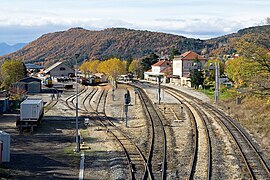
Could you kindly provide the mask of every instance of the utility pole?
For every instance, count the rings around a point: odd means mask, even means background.
[[[161,77],[159,74],[158,79],[158,103],[160,106],[161,94],[161,86],[160,88],[161,84]]]
[[[220,71],[219,62],[216,62],[215,65],[215,95],[214,99],[216,104],[218,104],[219,96],[219,86],[220,82],[219,84]]]
[[[80,151],[79,139],[78,134],[78,80],[77,73],[78,67],[77,60],[79,56],[79,54],[75,54],[76,64],[75,70],[76,86],[76,147],[75,151],[78,152]]]

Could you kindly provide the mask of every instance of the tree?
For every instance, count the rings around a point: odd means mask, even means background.
[[[131,64],[133,60],[131,56],[130,55],[126,61],[126,71],[129,72],[131,72],[129,70],[130,64]]]
[[[88,75],[93,74],[97,72],[98,66],[100,62],[99,60],[90,60],[92,61],[87,61],[82,64],[79,69],[84,73],[84,74],[90,76]]]
[[[133,59],[129,67],[129,72],[133,73],[135,75],[139,76],[142,72],[141,65],[140,61],[135,59],[134,61]]]
[[[98,66],[100,62],[99,60],[92,60],[89,65],[89,71],[93,74],[98,72]]]
[[[270,25],[270,17],[267,17],[265,20],[265,24],[268,25]]]
[[[169,59],[172,60],[174,59],[174,56],[179,55],[180,55],[180,54],[179,50],[174,48],[170,48],[169,53]]]
[[[254,94],[265,95],[270,95],[270,55],[269,44],[270,36],[266,36],[262,37],[259,35],[254,36],[250,35],[247,35],[237,41],[236,42],[236,49],[238,53],[243,57],[238,61],[241,61],[241,64],[237,64],[241,67],[231,67],[237,70],[237,75],[242,78],[245,83],[249,88],[250,92]]]
[[[88,75],[89,77],[90,73],[89,67],[90,65],[90,61],[87,61],[85,62],[79,67],[80,71],[81,71],[86,75],[84,76]]]
[[[142,67],[142,71],[144,72],[150,69],[151,69],[151,65],[157,62],[159,57],[160,56],[157,56],[153,51],[149,56],[143,59],[142,59],[141,63]]]
[[[98,70],[99,72],[103,72],[110,80],[111,78],[111,83],[117,88],[116,80],[118,76],[122,74],[126,74],[125,66],[126,66],[125,62],[120,60],[120,59],[115,58],[111,58],[111,59],[104,61],[101,62],[98,66]]]
[[[201,64],[198,58],[196,58],[193,63],[194,65],[192,71],[191,69],[191,74],[190,79],[192,86],[197,89],[199,88],[199,85],[203,85],[204,81],[204,78]]]
[[[248,78],[245,74],[249,74],[247,68],[245,60],[243,57],[239,57],[234,59],[233,59],[226,62],[226,71],[225,71],[229,79],[230,79],[234,82],[234,86],[237,88],[241,87],[245,85],[246,85]]]
[[[220,74],[222,75],[224,74],[224,70],[225,66],[223,62],[221,60],[215,59],[211,59],[209,60],[205,63],[203,68],[204,70],[204,74],[205,78],[204,83],[205,85],[210,86],[214,85],[215,77],[215,64],[218,63],[219,63],[220,69]]]
[[[204,79],[202,70],[198,69],[194,69],[190,78],[191,83],[194,88],[198,89],[200,85],[203,85]]]
[[[17,60],[7,60],[2,64],[1,69],[1,73],[3,78],[3,82],[2,86],[6,89],[7,89],[14,83],[25,77],[26,77],[27,72],[25,66],[21,61]]]

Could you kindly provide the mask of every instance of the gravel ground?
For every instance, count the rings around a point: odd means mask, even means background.
[[[75,125],[73,121],[75,118],[66,119],[66,117],[74,117],[74,112],[68,109],[63,101],[59,101],[52,109],[45,113],[41,123],[38,127],[34,129],[34,133],[32,134],[25,132],[21,135],[19,135],[16,125],[16,118],[19,114],[19,112],[11,114],[0,115],[0,129],[11,134],[11,144],[10,148],[11,152],[11,161],[8,163],[4,163],[2,167],[4,173],[0,174],[0,176],[10,179],[78,179],[80,155],[73,153],[75,132]],[[53,99],[50,93],[41,93],[34,95],[28,95],[29,98],[42,98],[46,106]],[[62,95],[62,99],[74,93],[74,89],[73,90],[65,91]]]
[[[43,121],[41,125],[36,129],[32,135],[25,133],[22,135],[19,134],[15,125],[15,121],[14,114],[10,114],[1,116],[0,128],[11,135],[11,143],[10,147],[11,153],[11,159],[9,163],[4,163],[2,166],[6,174],[1,175],[9,179],[72,179],[78,177],[78,167],[79,159],[77,155],[73,155],[71,148],[73,144],[74,131],[71,122],[56,121],[58,122],[50,121]]]
[[[17,114],[11,114],[1,115],[0,128],[5,131],[11,134],[11,162],[3,164],[1,176],[11,179],[77,179],[79,174],[79,168],[80,154],[73,153],[75,137],[75,110],[70,110],[66,104],[65,100],[74,93],[74,89],[63,92],[61,96],[61,100],[49,111],[44,116],[42,124],[36,129],[32,135],[26,133],[23,135],[19,135],[15,125],[16,118]],[[182,114],[178,100],[165,92],[161,91],[161,104],[158,106],[157,93],[157,87],[153,88],[144,82],[143,86],[148,95],[160,110],[166,120],[164,121],[168,144],[167,179],[182,179],[187,176],[192,150],[193,135],[191,123],[185,109]],[[88,115],[91,121],[87,128],[82,122],[79,126],[80,133],[83,137],[85,145],[91,148],[85,151],[85,166],[84,179],[128,179],[129,175],[124,154],[118,143],[97,122],[89,113]],[[114,92],[114,100],[112,89],[108,91],[107,101],[105,109],[107,116],[111,118],[113,122],[130,136],[142,150],[146,157],[148,153],[150,132],[149,128],[149,123],[146,119],[139,99],[136,95],[136,104],[134,89],[129,86],[124,85],[120,85]],[[243,170],[241,167],[240,157],[236,156],[235,146],[222,128],[208,112],[207,114],[211,123],[210,132],[213,135],[212,144],[214,146],[213,159],[214,174],[213,179],[244,179]],[[126,89],[130,90],[131,100],[131,106],[129,106],[127,128],[124,117],[123,106]],[[199,142],[201,148],[199,156],[199,161],[207,161],[207,152],[203,136],[203,125],[199,123],[199,131],[202,131],[201,139]],[[52,100],[50,94],[39,94],[31,97],[34,98],[41,98],[48,103]],[[95,87],[88,87],[87,91],[79,97],[79,108],[83,109],[82,100]],[[97,99],[103,88],[99,87],[98,91],[91,102],[91,106],[95,109],[97,105]],[[202,168],[196,179],[204,179],[206,170]],[[79,110],[80,119],[85,118],[86,114]],[[199,93],[195,95],[206,101],[209,101]],[[185,88],[186,93],[190,90]]]

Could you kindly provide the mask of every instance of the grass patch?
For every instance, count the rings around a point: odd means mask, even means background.
[[[59,155],[62,156],[67,159],[68,159],[69,162],[73,164],[77,164],[81,161],[80,160],[81,153],[78,153],[74,152],[75,147],[75,143],[74,146],[65,148],[64,149],[62,154]]]
[[[236,105],[235,101],[235,97],[228,100],[225,100],[221,101],[220,106],[222,106],[224,110],[225,110],[236,120],[244,127],[250,131],[254,136],[257,141],[258,142],[262,145],[264,150],[265,148],[269,155],[270,152],[270,131],[269,133],[270,125],[270,104],[269,104],[267,99],[265,98],[260,98],[252,96],[245,96],[242,100],[241,104]],[[227,107],[230,107],[230,110],[227,109]]]
[[[219,99],[222,100],[226,100],[232,98],[236,96],[236,93],[234,89],[230,89],[222,87],[221,86],[219,93]],[[215,91],[211,89],[198,89],[196,90],[205,94],[212,100],[214,100]]]

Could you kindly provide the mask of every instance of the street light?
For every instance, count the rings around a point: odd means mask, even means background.
[[[79,141],[78,132],[78,82],[77,73],[78,67],[77,60],[80,54],[76,53],[75,56],[76,63],[75,67],[75,71],[76,85],[76,147],[75,151],[78,152],[80,151]]]

